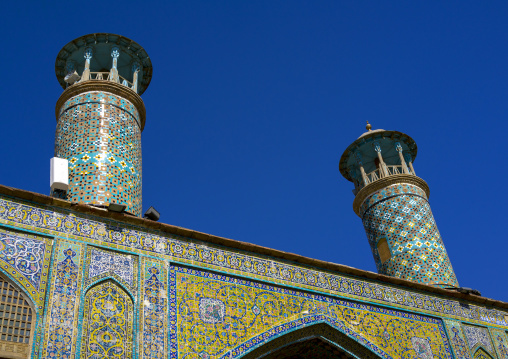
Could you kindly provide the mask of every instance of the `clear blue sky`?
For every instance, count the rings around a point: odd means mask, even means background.
[[[352,211],[352,184],[341,177],[337,166],[345,148],[364,131],[366,119],[376,128],[396,130],[412,135],[420,148],[415,163],[416,173],[429,183],[431,206],[460,284],[480,290],[486,296],[508,302],[506,213],[508,170],[507,161],[508,3],[504,1],[163,1],[159,2],[95,1],[10,1],[4,4],[0,17],[3,34],[0,56],[2,114],[0,184],[49,194],[49,159],[54,154],[55,104],[62,90],[54,75],[54,61],[61,47],[74,38],[93,32],[119,33],[140,43],[150,55],[154,68],[152,83],[143,96],[147,109],[147,121],[143,137],[143,207],[155,206],[161,213],[162,222],[372,271],[376,271],[361,221]]]

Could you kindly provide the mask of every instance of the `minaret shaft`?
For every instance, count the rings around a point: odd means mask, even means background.
[[[69,191],[66,197],[73,202],[104,206],[113,203],[126,204],[126,211],[139,216],[142,210],[141,206],[142,200],[141,192],[142,178],[141,141],[140,115],[135,105],[126,98],[108,91],[108,89],[91,91],[90,86],[81,85],[82,92],[67,99],[58,110],[55,149],[55,156],[69,160]],[[97,89],[97,82],[90,82]]]
[[[353,208],[355,212],[362,220],[375,261],[379,273],[416,282],[445,288],[458,286],[458,282],[443,243],[428,201],[429,189],[425,181],[416,176],[412,163],[417,151],[415,141],[403,133],[395,131],[376,130],[372,132],[368,124],[368,131],[351,144],[342,156],[339,167],[342,174],[355,184]]]
[[[425,191],[415,184],[405,183],[401,177],[401,182],[387,186],[369,196],[360,207],[360,214],[379,273],[387,275],[441,287],[457,287],[458,283],[446,251],[429,204]]]

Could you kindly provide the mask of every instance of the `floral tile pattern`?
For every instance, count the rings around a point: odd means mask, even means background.
[[[133,303],[129,295],[125,292],[117,285],[111,281],[106,281],[99,284],[88,291],[85,297],[83,331],[81,335],[82,341],[81,354],[86,358],[105,358],[132,359],[134,334],[133,330],[134,326],[134,318]]]
[[[178,338],[173,338],[171,358],[238,358],[258,346],[297,327],[317,322],[327,322],[346,335],[356,339],[372,352],[383,358],[453,358],[440,320],[387,309],[288,290],[226,276],[186,268],[172,267],[170,280],[175,289],[170,299],[176,306],[176,311],[171,314],[172,331],[178,332]]]
[[[38,306],[37,309],[42,312],[43,307],[44,297],[47,281],[51,251],[51,241],[47,238],[36,236],[26,233],[8,231],[0,228],[0,266],[10,275],[15,278],[27,293]]]

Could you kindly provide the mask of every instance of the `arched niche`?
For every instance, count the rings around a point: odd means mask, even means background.
[[[105,282],[109,281],[120,287],[130,298],[132,302],[135,302],[135,297],[131,290],[127,287],[125,283],[118,278],[118,276],[114,275],[109,275],[102,277],[99,279],[87,284],[84,288],[84,292],[86,293],[94,287],[95,287]]]
[[[30,358],[31,350],[33,345],[37,315],[33,304],[29,297],[10,279],[4,274],[0,272],[0,359],[23,359]]]
[[[117,283],[111,280],[105,280],[90,288],[87,292],[84,299],[82,333],[81,356],[87,358],[92,357],[125,359],[133,357],[134,352],[133,348],[134,338],[134,306],[133,301],[129,294]]]
[[[493,357],[489,354],[488,354],[486,350],[485,350],[481,347],[479,347],[475,352],[473,358],[474,359],[493,359]]]
[[[243,359],[310,359],[314,358],[331,359],[350,359],[354,358],[367,359],[379,359],[380,357],[364,346],[328,324],[323,322],[306,326],[300,329],[295,330],[280,336],[252,350],[241,357]]]

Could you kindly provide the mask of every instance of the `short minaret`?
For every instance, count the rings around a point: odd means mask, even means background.
[[[64,91],[57,102],[56,109],[57,125],[55,147],[55,156],[69,160],[69,189],[65,197],[73,202],[99,206],[108,206],[111,202],[126,206],[125,211],[140,217],[142,209],[142,176],[141,133],[145,124],[145,106],[140,96],[149,85],[152,74],[152,65],[147,53],[139,44],[123,36],[105,33],[98,33],[83,36],[70,42],[62,48],[57,57],[55,67],[56,75]]]
[[[433,216],[428,200],[429,190],[427,183],[415,174],[413,163],[417,153],[417,146],[413,139],[407,135],[397,131],[371,130],[371,125],[367,123],[367,132],[362,135],[348,147],[341,157],[339,168],[342,175],[355,184],[353,208],[355,212],[362,220],[379,273],[439,287],[458,287],[458,283]]]

